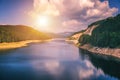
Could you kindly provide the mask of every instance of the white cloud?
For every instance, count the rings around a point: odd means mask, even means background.
[[[56,8],[56,6],[49,2],[47,1],[49,0],[34,0],[34,11],[39,14],[45,15],[58,16],[59,14],[59,12]]]
[[[116,8],[111,8],[109,7],[109,3],[108,1],[104,1],[102,2],[98,0],[34,0],[34,11],[32,11],[38,14],[45,14],[60,17],[57,19],[62,19],[61,25],[66,26],[64,27],[68,26],[68,30],[70,30],[72,26],[74,29],[76,26],[77,30],[79,30],[84,27],[84,28],[91,23],[97,20],[103,19],[108,17],[111,16],[119,10]],[[62,26],[61,28],[63,28]]]
[[[79,74],[80,80],[86,80],[93,76],[97,78],[98,77],[104,75],[104,72],[100,69],[95,68],[90,61],[86,60],[84,60],[84,63],[85,67],[81,67],[79,71]]]
[[[65,21],[61,24],[66,27],[71,26],[75,27],[73,26],[79,26],[83,24],[79,21],[75,20],[67,20],[69,21]]]

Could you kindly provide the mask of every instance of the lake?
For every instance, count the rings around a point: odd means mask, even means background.
[[[72,43],[70,43],[66,42],[64,38],[56,38],[49,42],[35,43],[33,43],[29,44],[29,46],[16,49],[12,50],[4,51],[5,52],[0,52],[0,80],[119,80],[120,78],[120,62],[115,60],[110,57],[93,54],[90,53],[86,51],[82,50],[77,47]]]

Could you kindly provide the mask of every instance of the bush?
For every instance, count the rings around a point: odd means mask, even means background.
[[[82,46],[83,45],[89,43],[90,43],[90,41],[91,37],[89,35],[83,34],[79,39],[79,44],[80,42]]]

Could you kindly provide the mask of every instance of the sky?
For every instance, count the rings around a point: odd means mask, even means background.
[[[9,24],[12,25],[26,25],[31,26],[36,29],[51,32],[74,32],[79,31],[83,29],[87,28],[87,26],[94,22],[98,20],[104,19],[111,16],[114,16],[120,13],[120,0],[0,0],[0,24],[3,25]],[[48,27],[44,27],[43,23],[48,25],[46,26]],[[42,18],[44,19],[39,19]]]

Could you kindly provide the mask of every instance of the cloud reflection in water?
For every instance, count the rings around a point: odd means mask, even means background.
[[[4,78],[4,80],[42,80],[118,80],[115,78],[105,74],[100,68],[96,68],[90,61],[88,56],[81,55],[79,52],[79,49],[73,45],[67,43],[63,40],[52,40],[54,41],[38,44],[32,44],[28,47],[21,48],[14,51],[10,54],[8,55],[0,56],[0,71],[2,71],[1,75],[3,75],[2,78]],[[1,77],[0,75],[0,80],[1,80]],[[16,77],[13,76],[16,75]],[[7,78],[6,76],[7,74]]]

